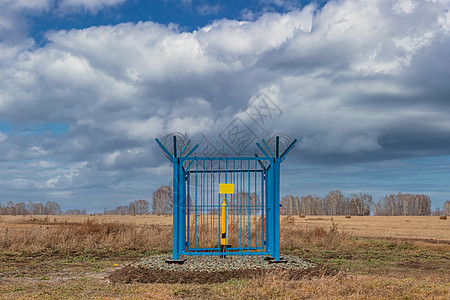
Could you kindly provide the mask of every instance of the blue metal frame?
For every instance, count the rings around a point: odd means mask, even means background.
[[[276,261],[280,261],[280,165],[289,151],[295,146],[296,140],[279,156],[279,138],[276,139],[276,150],[274,154],[263,139],[267,151],[257,142],[258,147],[265,157],[197,157],[190,157],[198,147],[198,144],[183,157],[190,140],[183,148],[178,157],[176,136],[173,136],[173,153],[169,152],[157,138],[156,141],[169,158],[173,165],[173,245],[172,256],[173,260],[179,260],[181,255],[271,255]],[[223,195],[227,202],[227,232],[229,244],[225,252],[220,249],[220,227],[219,216],[221,199],[218,193],[218,182],[223,183],[235,183],[238,193],[234,195]],[[260,231],[257,224],[261,226]]]

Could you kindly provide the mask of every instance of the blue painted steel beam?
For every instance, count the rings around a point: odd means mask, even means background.
[[[185,171],[187,172],[191,169],[190,168],[194,162],[195,161],[197,160],[193,159],[189,164],[186,169]],[[192,172],[191,170],[190,172]]]
[[[274,234],[273,239],[273,247],[274,257],[276,261],[280,261],[280,168],[281,158],[274,158],[273,171],[273,208],[274,206],[273,214],[274,216],[272,225]]]
[[[189,252],[204,252],[209,251],[220,252],[220,247],[213,247],[209,248],[187,248],[186,251]],[[228,248],[230,252],[235,252],[245,250],[264,250],[264,248],[262,247],[231,247],[233,248]]]
[[[273,158],[271,157],[256,157],[250,156],[248,157],[195,157],[195,159],[195,160],[199,160],[216,161],[225,161],[240,160],[244,161],[251,160],[265,160],[269,161]],[[183,161],[190,160],[194,159],[194,158],[188,157],[187,156],[179,158]]]
[[[198,256],[206,256],[204,255],[210,256],[214,256],[225,255],[229,256],[246,255],[254,256],[255,255],[268,255],[272,254],[266,251],[243,252],[234,252],[228,251],[230,252],[182,252],[181,255]]]
[[[224,171],[222,170],[204,170],[206,171],[201,170],[199,171],[193,170],[189,172],[192,173],[224,173]],[[263,172],[262,170],[258,169],[252,169],[248,170],[242,170],[242,172]],[[228,170],[228,172],[241,172],[241,170],[238,170],[234,169],[232,170]]]
[[[266,158],[270,159],[271,158],[266,152],[260,145],[261,144],[257,143],[256,144],[258,147],[266,157]]]
[[[279,136],[276,136],[276,153],[275,155],[278,159],[279,155]]]
[[[187,158],[200,146],[198,144],[184,157],[182,157],[186,159]]]
[[[281,156],[281,157],[284,161],[284,158],[291,150],[295,145],[296,144],[298,140],[296,138],[283,153]]]
[[[172,158],[173,166],[173,234],[172,257],[173,260],[177,260],[180,258],[178,242],[179,242],[178,238],[179,232],[179,211],[178,207],[179,201],[179,181],[178,183],[179,178],[178,174],[179,158]]]
[[[258,160],[258,162],[262,168],[263,169],[267,168],[266,167],[263,160]],[[255,153],[255,157],[259,157],[257,153]],[[264,170],[257,170],[262,172]]]
[[[174,150],[173,156],[176,157],[177,157],[177,144],[176,137],[174,134],[173,139],[173,152]]]
[[[264,139],[262,140],[267,149],[273,158],[275,156],[272,152],[269,146],[265,140]]]
[[[172,154],[168,151],[164,145],[160,142],[158,138],[155,139],[155,140],[164,152],[169,156],[169,161],[172,157],[173,158]]]
[[[180,196],[180,201],[179,205],[180,223],[179,222],[180,227],[178,235],[179,235],[179,253],[180,253],[186,249],[186,179],[185,181],[186,176],[181,164],[179,166],[179,173],[180,191],[179,190]]]
[[[188,141],[184,147],[183,148],[180,154],[181,157],[182,155],[190,143],[190,140],[188,140]]]
[[[268,252],[273,253],[273,208],[274,210],[273,203],[273,186],[272,182],[273,178],[273,168],[269,168],[266,173],[266,191],[267,195],[266,200],[266,213],[267,219],[266,224],[267,222],[266,231],[266,242],[267,246],[266,247]]]

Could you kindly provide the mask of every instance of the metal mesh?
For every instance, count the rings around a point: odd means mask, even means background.
[[[221,203],[225,198],[227,215],[227,230],[228,244],[227,251],[256,251],[264,248],[265,198],[264,173],[262,168],[257,160],[223,160],[219,161],[209,160],[193,160],[190,168],[187,172],[187,179],[186,192],[188,200],[185,207],[187,216],[187,251],[219,251],[221,226],[220,221]],[[233,183],[235,187],[235,194],[225,195],[219,195],[218,190],[219,183]]]

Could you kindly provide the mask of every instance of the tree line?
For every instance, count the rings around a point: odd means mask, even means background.
[[[105,209],[104,214],[109,215],[131,215],[144,214],[148,214],[149,212],[149,202],[146,200],[135,200],[137,201],[133,201],[127,206],[118,206],[114,209],[110,210],[106,210]]]
[[[361,216],[370,214],[373,201],[372,195],[368,194],[360,193],[351,194],[350,197],[346,197],[339,191],[330,191],[324,198],[316,195],[311,195],[296,197],[289,195],[286,196],[281,199],[281,205],[280,213],[286,215],[357,215]]]
[[[375,204],[374,209],[374,215],[399,216],[410,216],[431,215],[431,202],[430,198],[426,195],[420,194],[422,195],[406,194],[399,193],[380,198],[380,200]]]
[[[316,195],[299,196],[288,195],[282,198],[280,211],[281,215],[345,215],[364,216],[369,214],[391,216],[408,216],[431,215],[431,200],[427,195],[403,193],[393,194],[380,198],[378,202],[374,202],[372,195],[364,193],[354,193],[347,197],[340,191],[336,190],[328,193],[324,198]],[[161,214],[172,214],[172,188],[166,185],[158,188],[153,194],[151,204],[146,200],[131,201],[128,205],[118,206],[114,209],[104,211],[103,214],[112,215]],[[86,215],[86,210],[71,209],[66,211],[62,211],[59,204],[53,201],[47,201],[44,205],[40,202],[28,202],[14,203],[10,200],[6,205],[0,204],[0,215],[58,215],[62,214],[79,215]],[[246,214],[261,204],[261,200],[253,194],[244,193],[236,194],[237,204],[242,206],[241,210],[229,213]],[[444,211],[436,210],[433,214],[438,215],[442,214],[450,215],[450,201],[445,201]]]
[[[60,206],[57,202],[51,201],[47,201],[44,205],[40,202],[26,202],[14,203],[10,200],[5,206],[0,203],[0,215],[59,215],[63,214],[72,215],[86,215],[86,209],[81,210],[75,209],[71,209],[66,211],[62,211]]]
[[[340,191],[331,191],[323,198],[315,195],[301,196],[301,198],[288,195],[282,198],[281,203],[281,214],[290,215],[353,215],[357,216],[370,215],[372,211],[374,215],[395,216],[410,216],[431,215],[431,200],[427,195],[419,194],[420,195],[405,193],[407,194],[399,193],[381,197],[378,202],[374,203],[372,195],[363,193],[355,193],[346,198]],[[444,204],[448,207],[447,214],[450,213],[450,200]]]

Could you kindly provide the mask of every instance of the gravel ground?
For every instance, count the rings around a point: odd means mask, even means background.
[[[225,258],[221,258],[217,256],[193,256],[181,257],[187,260],[182,264],[170,264],[165,261],[171,259],[170,255],[156,255],[144,259],[132,265],[134,267],[138,267],[146,269],[173,271],[186,271],[207,272],[230,271],[253,270],[269,270],[273,269],[280,270],[300,270],[310,268],[316,266],[313,264],[305,261],[299,257],[287,255],[281,257],[288,262],[284,263],[271,263],[262,256],[228,256]]]

